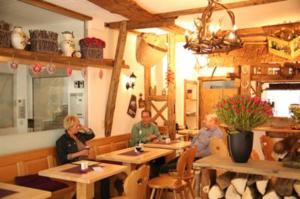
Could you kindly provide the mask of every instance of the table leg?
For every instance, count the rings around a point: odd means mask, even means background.
[[[194,188],[195,186],[194,190],[195,196],[197,198],[201,197],[199,196],[200,182],[200,175],[201,171],[202,170],[199,169],[195,170],[195,184]]]
[[[124,166],[125,164],[128,168],[126,171],[126,173],[128,176],[131,172],[132,171],[136,169],[137,165],[129,163],[123,163]]]
[[[94,183],[87,184],[83,183],[79,183],[79,181],[76,185],[76,198],[79,199],[92,199],[94,196]]]
[[[201,186],[200,184],[201,199],[208,199],[208,194],[210,186],[210,185],[215,184],[216,172],[215,170],[211,170],[206,168],[202,168],[201,171]]]

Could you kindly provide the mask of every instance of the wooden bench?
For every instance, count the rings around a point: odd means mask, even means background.
[[[6,155],[0,156],[0,181],[3,182],[14,183],[16,176],[23,176],[27,175],[36,174],[41,170],[47,169],[53,167],[57,166],[55,147],[49,147],[47,148],[39,149],[22,152]],[[111,137],[99,138],[88,141],[87,144],[91,147],[90,154],[89,158],[95,158],[97,155],[128,147],[128,142],[130,138],[130,134],[123,134],[121,135],[113,136]],[[75,191],[75,184],[67,181],[69,187],[53,192],[51,198],[71,198]]]

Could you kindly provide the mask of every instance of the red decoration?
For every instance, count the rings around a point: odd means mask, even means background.
[[[72,68],[71,67],[67,67],[66,72],[67,76],[71,76],[72,74]]]
[[[84,38],[79,41],[80,45],[88,47],[92,47],[105,48],[106,45],[104,41],[100,39],[92,37],[92,38],[87,37],[85,38]]]
[[[167,78],[166,78],[168,86],[170,83],[173,83],[175,78],[173,77],[175,76],[174,72],[170,69],[168,69],[167,74]]]
[[[32,72],[35,73],[40,73],[42,70],[42,65],[38,63],[37,63],[33,65],[32,66]]]
[[[18,64],[15,62],[13,60],[10,64],[11,69],[16,70],[18,68]]]
[[[99,71],[99,78],[102,79],[103,77],[103,70],[101,68]]]

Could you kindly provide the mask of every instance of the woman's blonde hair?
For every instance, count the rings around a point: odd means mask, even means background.
[[[64,120],[64,127],[67,131],[69,129],[75,125],[80,123],[78,118],[77,117],[72,115],[69,115],[65,117]]]
[[[207,114],[206,117],[208,121],[212,121],[211,120],[215,121],[216,124],[220,123],[219,122],[218,116],[214,113],[209,113],[211,114]]]

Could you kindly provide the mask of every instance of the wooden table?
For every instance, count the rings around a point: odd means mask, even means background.
[[[182,135],[187,136],[190,138],[191,138],[198,134],[199,133],[199,129],[192,129],[194,130],[190,129],[184,129],[182,130],[178,130],[178,134]]]
[[[293,129],[288,127],[282,128],[277,128],[269,126],[261,126],[263,127],[258,127],[253,130],[261,131],[265,131],[268,136],[275,138],[284,138],[291,135],[295,135],[300,133],[300,129]]]
[[[190,141],[178,141],[178,142],[166,144],[167,143],[150,143],[144,144],[144,147],[156,148],[167,149],[176,150],[180,150],[188,147],[192,144],[191,143]]]
[[[126,172],[128,168],[127,167],[123,165],[119,165],[103,163],[88,161],[89,163],[98,164],[102,167],[102,171],[95,171],[93,170],[87,173],[75,173],[65,172],[64,170],[73,168],[79,165],[71,164],[67,164],[41,171],[40,170],[39,175],[59,179],[76,182],[76,197],[79,199],[89,199],[94,197],[94,184],[95,182],[122,172]]]
[[[212,155],[196,161],[193,165],[194,169],[197,171],[201,170],[201,198],[203,199],[208,198],[207,193],[203,190],[206,190],[206,186],[210,183],[206,180],[209,180],[209,175],[213,175],[215,169],[221,169],[241,173],[254,174],[272,177],[278,177],[291,179],[300,180],[300,174],[299,169],[295,169],[291,168],[283,167],[281,162],[261,160],[250,160],[246,163],[235,163],[229,158],[220,157],[216,155]],[[196,192],[198,196],[199,184],[200,176],[200,172],[197,172],[198,176],[196,176],[196,184],[197,188]]]
[[[128,166],[128,173],[135,169],[136,166],[150,162],[152,160],[169,155],[173,153],[175,151],[171,150],[165,149],[149,148],[147,147],[144,148],[144,152],[139,155],[133,156],[128,155],[124,155],[123,153],[127,153],[133,151],[135,147],[130,147],[132,148],[128,148],[100,155],[97,156],[96,159],[101,160],[105,160],[124,163],[123,164]]]
[[[20,186],[12,184],[4,183],[0,182],[0,188],[3,189],[17,192],[10,195],[8,195],[4,197],[1,198],[6,199],[24,199],[28,198],[33,199],[41,199],[50,198],[51,196],[51,192],[38,189],[36,189]]]

